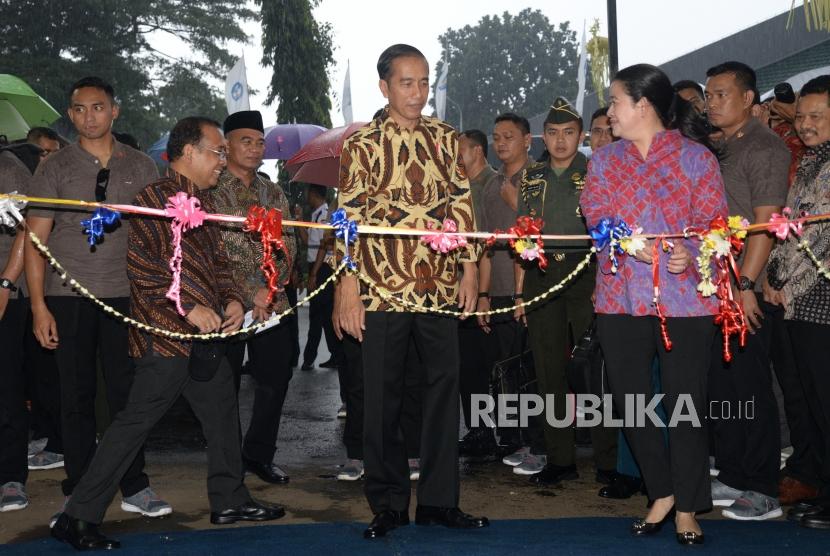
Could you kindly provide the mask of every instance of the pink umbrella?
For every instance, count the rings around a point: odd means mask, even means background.
[[[356,122],[347,126],[343,126],[331,129],[315,137],[286,162],[286,168],[292,181],[316,184],[332,187],[337,187],[339,178],[339,160],[344,141],[357,130],[367,124],[364,122]]]
[[[308,142],[322,133],[326,131],[325,127],[309,124],[279,124],[267,129],[265,135],[265,141],[266,147],[264,158],[269,159],[288,160]]]

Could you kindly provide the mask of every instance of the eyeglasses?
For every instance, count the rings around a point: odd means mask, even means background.
[[[95,197],[97,202],[104,202],[106,199],[106,193],[110,176],[110,168],[101,168],[98,173],[96,178]]]
[[[609,135],[609,137],[612,133],[612,129],[610,128],[605,128],[595,127],[590,130],[590,133],[593,137],[593,135],[600,136],[605,135]]]
[[[204,150],[210,151],[218,156],[219,160],[227,160],[227,151],[221,150],[217,150],[198,144],[196,146]]]

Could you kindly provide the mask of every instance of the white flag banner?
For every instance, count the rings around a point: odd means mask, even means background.
[[[578,68],[578,92],[576,100],[575,107],[577,114],[582,115],[583,105],[586,89],[587,52],[586,27],[583,21],[583,30],[581,42],[581,47]]]
[[[344,82],[342,98],[342,112],[344,120],[344,124],[347,125],[353,123],[352,102],[350,84],[350,67],[347,61],[347,69]]]
[[[246,74],[244,54],[230,70],[226,79],[225,88],[227,109],[229,114],[237,112],[250,110],[249,95]]]
[[[448,62],[444,62],[441,74],[438,81],[435,92],[435,105],[437,118],[441,120],[445,120],[446,110],[447,94]]]

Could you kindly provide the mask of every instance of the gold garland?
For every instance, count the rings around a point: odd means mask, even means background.
[[[345,263],[341,263],[336,270],[313,291],[294,307],[290,307],[281,313],[269,319],[238,330],[234,332],[218,332],[203,334],[180,333],[152,326],[129,317],[103,302],[73,278],[53,256],[48,248],[33,232],[29,231],[28,234],[33,243],[46,258],[49,263],[59,274],[61,279],[82,295],[97,305],[105,312],[119,318],[125,323],[136,327],[143,331],[178,340],[207,340],[224,339],[240,335],[249,334],[280,320],[289,314],[298,306],[309,301],[322,292],[329,283],[333,282],[345,267]]]
[[[562,289],[571,281],[579,275],[589,263],[596,250],[593,246],[586,256],[564,279],[530,300],[523,301],[513,306],[485,311],[461,312],[454,310],[443,309],[442,307],[425,307],[399,298],[390,292],[380,287],[367,276],[361,272],[355,271],[356,275],[386,302],[410,309],[417,312],[426,312],[456,317],[461,316],[487,316],[512,312],[519,307],[524,308],[537,303],[556,292]]]
[[[818,260],[818,259],[810,247],[809,242],[805,239],[798,243],[798,248],[804,251],[814,264],[817,267],[818,273],[830,281],[830,269],[824,266],[822,262]]]

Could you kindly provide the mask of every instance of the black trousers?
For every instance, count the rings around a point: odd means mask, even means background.
[[[600,341],[605,357],[610,389],[619,415],[625,415],[625,394],[644,395],[647,404],[653,395],[652,372],[655,353],[659,359],[664,408],[670,420],[683,394],[682,413],[688,414],[688,401],[695,410],[701,426],[683,420],[668,429],[669,443],[665,439],[665,429],[654,425],[647,417],[642,427],[625,427],[624,433],[639,466],[651,499],[674,495],[676,510],[684,512],[698,512],[712,507],[708,455],[708,435],[705,427],[707,380],[712,343],[715,329],[712,317],[667,318],[667,326],[674,348],[667,352],[663,346],[657,317],[641,317],[619,314],[597,314],[597,324]]]
[[[820,433],[815,447],[819,461],[818,484],[816,485],[820,490],[819,496],[823,504],[830,504],[830,374],[827,363],[830,358],[830,325],[815,324],[802,321],[787,321],[799,373],[801,378],[808,407]]]
[[[33,333],[33,325],[29,298],[25,302],[26,323],[25,328],[23,369],[28,383],[28,388],[32,403],[32,420],[31,427],[34,439],[47,438],[44,450],[54,453],[64,454],[61,427],[60,379],[56,364],[54,351],[43,348],[38,342]]]
[[[406,450],[400,425],[400,419],[403,403],[408,343],[413,340],[422,364],[424,387],[422,409],[421,471],[417,492],[418,504],[445,507],[457,507],[459,498],[458,440],[458,381],[459,365],[457,320],[423,314],[381,312],[366,312],[362,355],[364,378],[364,437],[365,491],[371,510],[375,513],[385,510],[408,511],[411,490]]]
[[[713,436],[714,455],[719,472],[718,480],[733,488],[759,492],[772,497],[777,497],[780,472],[780,427],[777,403],[772,386],[772,375],[770,357],[774,315],[770,304],[759,300],[764,317],[761,327],[752,334],[748,334],[745,348],[739,348],[737,339],[733,337],[731,341],[733,360],[726,364],[722,357],[722,335],[718,332],[713,345],[709,381],[709,402],[711,407],[719,408],[718,419],[710,419]],[[735,417],[739,408],[749,408],[754,403],[754,414],[753,418]],[[725,408],[729,408],[731,418],[722,418]]]
[[[249,458],[262,463],[271,463],[275,454],[282,411],[292,373],[291,360],[291,331],[286,322],[244,340],[235,342],[228,347],[227,357],[235,377],[240,377],[246,344],[249,356],[248,369],[256,384],[251,420],[243,442],[243,453]]]
[[[299,338],[299,329],[296,309],[284,318],[283,323],[289,328],[291,336],[291,356],[290,363],[292,367],[296,367],[298,363],[300,353]],[[295,287],[291,286],[285,286],[286,295],[290,306],[297,307],[297,291]]]
[[[814,417],[809,406],[796,360],[789,329],[789,323],[784,320],[784,308],[776,307],[772,310],[773,320],[764,324],[772,326],[771,357],[774,371],[783,394],[784,408],[793,452],[787,460],[782,473],[809,485],[818,486],[821,460],[818,451],[824,443]]]
[[[188,369],[188,357],[164,357],[149,355],[136,360],[135,380],[126,405],[117,415],[104,435],[88,470],[77,484],[66,510],[69,515],[93,523],[101,523],[123,477],[141,449],[150,431],[180,396],[184,395],[200,422],[207,442],[208,466],[208,495],[211,511],[220,511],[250,501],[250,495],[243,483],[244,475],[240,449],[238,405],[234,389],[233,374],[225,358],[211,381],[195,381],[190,379]]]
[[[362,345],[350,336],[346,335],[342,343],[344,355],[344,362],[342,366],[341,387],[344,391],[347,414],[345,422],[343,439],[348,459],[364,460],[363,443],[364,417],[364,390]],[[421,409],[423,390],[423,374],[420,361],[414,341],[410,340],[406,357],[403,398],[400,419],[400,426],[404,441],[407,458],[419,458],[422,432],[421,419]]]
[[[24,397],[24,378],[22,364],[24,331],[26,322],[24,310],[25,306],[24,299],[9,299],[4,315],[0,321],[0,350],[3,360],[0,364],[0,485],[10,482],[19,482],[25,484],[28,476],[27,451],[29,428],[29,420]]]
[[[46,302],[56,321],[60,345],[55,351],[55,361],[60,376],[62,437],[63,436],[66,478],[61,486],[65,495],[73,494],[74,487],[85,473],[96,451],[95,399],[97,388],[97,368],[100,364],[106,384],[106,392],[110,418],[114,419],[126,404],[134,376],[134,364],[128,353],[128,326],[98,309],[91,301],[75,296],[47,297]],[[126,498],[149,486],[149,480],[144,471],[144,451],[140,448],[121,479],[121,491]],[[129,298],[112,298],[101,300],[125,314],[129,314]]]
[[[333,284],[328,284],[324,290],[310,301],[309,316],[309,325],[306,343],[303,355],[303,363],[313,364],[316,359],[321,336],[324,332],[327,346],[333,360],[338,363],[343,357],[340,342],[335,335],[331,318],[333,310],[334,296]],[[317,279],[318,285],[326,280],[332,273],[331,267],[327,264],[322,264],[318,272]]]

